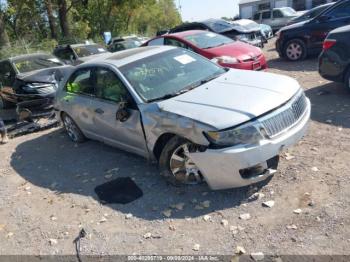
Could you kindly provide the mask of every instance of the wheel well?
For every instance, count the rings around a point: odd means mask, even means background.
[[[168,141],[176,135],[171,133],[164,133],[166,134],[162,134],[157,140],[153,149],[153,153],[157,160],[159,160],[161,154],[164,147]]]

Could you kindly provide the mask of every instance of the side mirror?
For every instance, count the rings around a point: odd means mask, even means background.
[[[127,121],[130,116],[130,113],[127,108],[129,102],[123,101],[119,103],[119,107],[116,113],[116,120],[123,122]]]

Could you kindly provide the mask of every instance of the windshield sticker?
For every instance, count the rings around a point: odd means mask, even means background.
[[[216,36],[214,33],[208,33],[205,35],[212,38]]]
[[[194,58],[190,56],[185,54],[186,55],[182,55],[180,56],[174,57],[174,59],[184,65],[191,63],[197,60],[195,59]]]

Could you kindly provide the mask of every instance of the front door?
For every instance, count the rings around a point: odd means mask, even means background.
[[[95,135],[100,137],[106,143],[140,155],[147,156],[147,149],[144,135],[141,123],[141,115],[126,88],[115,72],[110,69],[101,67],[96,67],[94,71],[96,98],[92,101],[90,110],[93,117],[93,131]],[[121,103],[127,101],[127,110],[130,115],[124,122],[117,120],[116,115]]]
[[[311,42],[314,43],[313,47],[318,49],[322,49],[322,44],[329,32],[336,28],[341,27],[346,25],[350,25],[350,1],[345,1],[345,2],[335,7],[321,15],[322,18],[319,17],[318,20],[314,20],[312,25],[311,38]]]

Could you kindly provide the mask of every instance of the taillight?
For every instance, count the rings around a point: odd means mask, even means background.
[[[336,44],[336,40],[330,39],[326,39],[323,44],[323,49],[324,51],[329,49]]]

